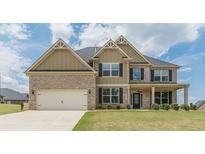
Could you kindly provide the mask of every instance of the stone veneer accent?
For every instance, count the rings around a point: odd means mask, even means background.
[[[29,78],[29,92],[30,96],[29,105],[29,109],[35,110],[37,109],[36,102],[36,93],[38,89],[84,89],[91,90],[91,92],[92,93],[88,94],[88,109],[95,109],[96,105],[95,99],[96,93],[96,79],[95,75],[74,75],[62,74],[56,75],[58,74],[54,75],[30,75]],[[32,90],[34,90],[34,94],[32,94]]]
[[[120,108],[127,108],[128,100],[128,87],[114,87],[112,88],[123,88],[123,103],[122,104],[118,104],[122,107]],[[99,88],[104,88],[102,87],[97,87],[96,90],[96,100],[97,104],[95,105],[102,105],[98,103],[99,101]],[[104,108],[108,108],[107,107],[108,104],[102,104],[103,109]],[[114,105],[110,104],[111,105],[114,107],[116,107],[116,104],[112,104]],[[104,87],[107,88],[111,88],[113,87],[112,86],[108,87]]]

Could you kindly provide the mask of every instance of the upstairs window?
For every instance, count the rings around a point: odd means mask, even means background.
[[[119,76],[119,64],[117,63],[111,64],[107,63],[103,63],[102,66],[102,76]]]
[[[141,69],[139,68],[134,68],[133,71],[133,80],[141,80]]]
[[[154,70],[154,81],[166,82],[169,81],[169,70]]]

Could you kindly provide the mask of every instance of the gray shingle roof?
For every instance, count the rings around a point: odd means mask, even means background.
[[[1,88],[0,91],[0,95],[3,96],[4,100],[18,100],[27,101],[28,99],[28,94],[18,92],[11,89],[5,88]]]
[[[85,47],[87,48],[83,48],[76,51],[77,54],[81,56],[81,58],[82,58],[87,62],[89,62],[89,58],[90,60],[91,58],[101,47]],[[159,66],[178,67],[180,66],[167,62],[151,57],[144,55],[144,56],[152,65]]]
[[[91,58],[100,48],[101,47],[85,47],[87,48],[83,48],[76,51],[77,54],[81,56],[80,57],[86,61],[87,62],[89,62],[89,58],[90,60]]]
[[[165,66],[176,67],[180,67],[178,65],[174,64],[164,61],[151,57],[144,55],[145,58],[152,64],[158,66]]]

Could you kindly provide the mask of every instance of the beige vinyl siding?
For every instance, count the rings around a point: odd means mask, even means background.
[[[113,62],[111,63],[118,62],[122,62],[123,56],[124,56],[119,49],[114,49],[115,48],[111,49],[103,49],[103,50],[99,56],[99,61],[102,62]]]
[[[134,59],[130,61],[133,62],[144,62],[142,63],[146,62],[147,63],[141,56],[142,55],[140,55],[135,51],[136,50],[132,48],[129,44],[125,45],[120,45],[122,44],[118,45],[124,52],[132,58]]]
[[[123,56],[120,52],[119,49],[104,49],[100,55],[98,60],[94,62],[94,70],[99,71],[99,63],[122,63],[123,65],[123,76],[121,77],[101,77],[97,76],[97,84],[121,84],[128,83],[129,72],[128,67],[129,69],[129,63],[127,61],[123,60]]]
[[[84,64],[69,51],[69,49],[55,49],[46,59],[42,59],[42,63],[41,63],[35,68],[32,70],[89,70]]]

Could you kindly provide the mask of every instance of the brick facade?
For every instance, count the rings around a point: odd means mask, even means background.
[[[36,91],[39,89],[86,89],[91,91],[90,95],[89,93],[88,96],[88,109],[95,109],[96,105],[96,101],[95,103],[96,97],[96,79],[95,75],[67,75],[61,74],[59,75],[35,75],[29,76],[29,92],[30,96],[29,105],[29,109],[35,110],[36,108],[37,110],[36,101]],[[34,94],[32,94],[32,92],[33,90]]]

